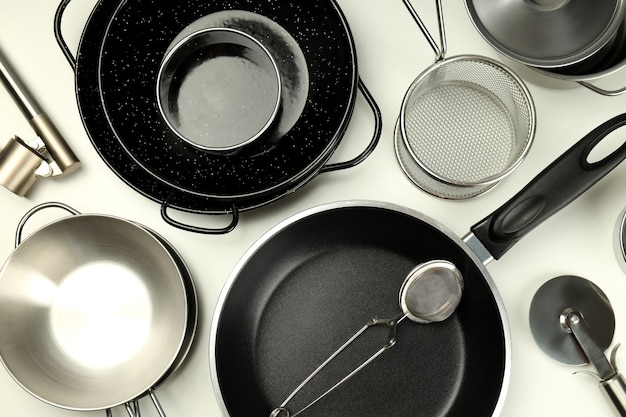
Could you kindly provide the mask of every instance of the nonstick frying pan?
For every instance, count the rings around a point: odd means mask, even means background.
[[[438,222],[410,209],[379,202],[341,202],[310,209],[278,225],[252,246],[235,267],[219,298],[211,329],[210,344],[211,373],[219,402],[225,413],[232,417],[265,417],[289,395],[297,385],[370,317],[393,317],[397,309],[397,291],[407,273],[418,264],[434,259],[444,259],[455,264],[463,275],[465,284],[462,299],[455,313],[446,321],[427,325],[409,324],[398,328],[397,345],[306,412],[306,416],[402,416],[415,415],[440,416],[457,415],[492,416],[500,413],[508,385],[511,355],[510,333],[503,303],[485,266],[491,259],[498,259],[524,235],[552,214],[573,200],[610,171],[626,157],[626,143],[601,161],[590,163],[587,158],[597,144],[612,131],[626,124],[626,114],[622,114],[596,128],[566,152],[508,202],[471,228],[471,232],[462,240]],[[335,360],[338,364],[313,380],[289,403],[293,410],[299,410],[370,355],[387,335],[382,333],[377,341],[365,340]]]

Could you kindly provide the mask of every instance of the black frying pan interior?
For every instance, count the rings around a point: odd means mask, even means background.
[[[502,321],[494,296],[480,269],[455,240],[427,222],[394,210],[355,206],[323,211],[304,218],[277,233],[257,250],[241,268],[223,304],[216,330],[216,370],[223,399],[231,417],[267,417],[314,369],[372,317],[391,318],[399,314],[398,295],[402,282],[414,265],[433,259],[447,259],[456,264],[464,275],[465,287],[461,304],[452,317],[443,322],[424,325],[406,320],[399,325],[396,345],[346,383],[303,414],[307,416],[491,416],[501,394],[505,370],[505,339]],[[297,412],[384,344],[388,332],[382,328],[372,332],[341,355],[287,405],[292,413]]]

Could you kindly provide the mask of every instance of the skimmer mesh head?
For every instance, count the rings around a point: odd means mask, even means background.
[[[452,262],[441,260],[435,260],[417,266],[407,277],[400,291],[400,304],[407,317],[415,322],[424,323],[438,322],[446,319],[455,311],[461,300],[463,287],[463,278],[461,273]]]
[[[499,64],[486,58],[467,55],[444,60],[433,65],[418,77],[407,92],[403,103],[396,146],[401,165],[407,174],[418,186],[439,197],[455,199],[472,197],[490,188],[519,164],[526,154],[534,136],[535,120],[534,106],[526,88],[518,78]]]

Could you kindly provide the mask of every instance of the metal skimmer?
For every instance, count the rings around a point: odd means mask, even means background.
[[[491,188],[518,166],[527,154],[534,137],[536,121],[534,104],[527,88],[521,79],[501,64],[489,58],[475,55],[464,55],[446,59],[446,43],[441,0],[436,0],[441,48],[439,47],[408,0],[403,1],[436,54],[436,62],[419,75],[409,88],[404,98],[396,131],[395,148],[401,167],[412,181],[425,191],[438,197],[450,199],[463,199],[476,196]]]

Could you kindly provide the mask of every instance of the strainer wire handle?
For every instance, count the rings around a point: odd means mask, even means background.
[[[363,369],[396,343],[396,329],[398,324],[408,316],[402,312],[401,314],[392,319],[382,319],[374,318],[370,320],[331,355],[310,374],[282,403],[271,412],[270,417],[295,417],[309,408],[318,402],[340,386]],[[352,343],[368,329],[377,325],[381,325],[389,327],[389,333],[385,345],[368,358],[357,367],[303,408],[292,415],[285,406],[298,394],[298,392],[316,376],[332,361]]]
[[[443,9],[441,0],[435,0],[437,12],[439,34],[440,40],[440,45],[438,45],[428,30],[409,0],[403,0],[404,5],[405,5],[435,53],[437,62],[444,59],[447,51],[447,45],[445,33],[445,27],[443,17]]]

